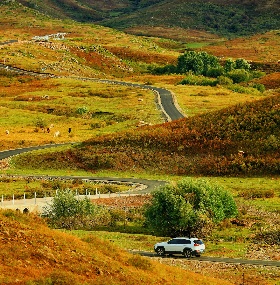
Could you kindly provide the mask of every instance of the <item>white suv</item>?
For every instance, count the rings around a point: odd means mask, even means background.
[[[194,238],[178,237],[170,240],[166,242],[163,242],[155,244],[154,249],[157,254],[161,256],[165,255],[166,254],[182,254],[189,259],[192,255],[199,256],[205,251],[205,246],[202,240],[200,239]]]

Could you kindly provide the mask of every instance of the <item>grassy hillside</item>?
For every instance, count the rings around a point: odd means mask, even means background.
[[[0,46],[1,63],[3,63],[21,68],[38,72],[45,72],[62,76],[65,75],[75,75],[91,77],[122,77],[130,75],[134,75],[146,69],[146,65],[152,62],[161,64],[173,62],[179,53],[164,47],[164,42],[160,45],[153,39],[135,37],[115,30],[94,25],[82,24],[70,21],[54,20],[54,19],[39,13],[32,9],[24,8],[16,2],[9,2],[9,4],[0,4],[0,22],[2,29],[0,36],[0,44],[12,40],[16,42]],[[48,40],[42,39],[37,41],[34,37],[43,37],[49,35],[57,34],[58,33],[65,33],[64,39],[57,39],[50,36]],[[166,44],[168,48],[168,40]]]
[[[213,0],[205,2],[204,0],[196,1],[191,0],[185,1],[180,0],[172,1],[168,0],[138,1],[130,1],[126,0],[118,1],[113,0],[105,3],[102,1],[91,1],[81,0],[77,1],[67,0],[60,1],[52,0],[45,1],[23,0],[19,0],[22,4],[48,14],[58,17],[69,18],[84,22],[97,22],[115,28],[124,30],[128,29],[132,32],[150,35],[155,31],[150,31],[149,27],[161,27],[168,29],[173,27],[206,31],[228,37],[233,37],[263,32],[279,28],[280,24],[279,19],[279,2],[263,0],[261,1],[249,0],[245,1],[233,0],[229,1]]]
[[[127,253],[121,250],[116,246],[108,241],[103,241],[93,235],[88,237],[84,241],[61,232],[52,230],[47,227],[41,219],[35,216],[29,216],[10,211],[0,211],[0,234],[1,244],[0,257],[1,261],[0,266],[0,284],[36,285],[53,284],[76,284],[74,285],[91,284],[139,284],[139,279],[144,284],[206,284],[231,284],[230,282],[222,281],[217,279],[204,277],[198,274],[174,267],[169,267],[162,264],[151,261],[145,258]]]
[[[137,131],[129,131],[122,133],[94,138],[86,142],[81,146],[61,153],[50,161],[48,154],[42,155],[27,156],[16,161],[24,166],[28,164],[37,169],[41,165],[56,169],[65,167],[70,168],[78,165],[82,168],[90,171],[110,169],[124,171],[132,169],[136,172],[164,173],[184,175],[275,175],[279,173],[279,158],[280,135],[279,131],[280,117],[280,95],[269,97],[258,101],[231,107],[222,110],[169,123],[141,128]],[[239,154],[240,150],[245,151],[244,155]]]

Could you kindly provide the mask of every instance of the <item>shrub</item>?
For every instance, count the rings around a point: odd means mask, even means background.
[[[235,61],[232,59],[228,59],[225,61],[224,68],[225,72],[229,72],[235,69],[236,67]]]
[[[76,113],[80,115],[82,115],[88,113],[88,108],[85,106],[77,108]]]
[[[262,93],[265,91],[265,86],[263,84],[257,83],[255,83],[251,86],[256,89]]]
[[[251,71],[251,77],[254,78],[260,78],[264,76],[265,76],[265,72],[264,72],[257,70],[253,70],[255,71]]]
[[[228,77],[224,76],[220,76],[216,79],[218,80],[218,84],[221,85],[229,85],[233,84],[233,80]]]
[[[34,124],[36,128],[40,128],[41,129],[46,128],[47,124],[43,118],[41,117],[37,117],[34,122]]]
[[[252,94],[257,92],[254,88],[246,87],[242,86],[238,84],[230,84],[232,85],[227,85],[227,89],[231,90],[238,93],[247,94]]]
[[[179,55],[177,62],[177,72],[180,73],[185,73],[190,71],[197,75],[206,75],[207,72],[211,69],[217,69],[221,68],[219,63],[218,58],[205,52],[186,51],[183,55]]]
[[[170,74],[177,73],[177,67],[173,65],[170,64],[162,67],[149,67],[148,69],[151,73],[159,75],[166,74]]]
[[[280,146],[280,142],[278,138],[274,135],[270,135],[264,142],[264,147],[263,145],[264,150],[269,151],[278,150]]]
[[[246,82],[250,79],[250,75],[249,72],[244,69],[238,69],[231,71],[227,73],[227,76],[232,79],[234,83],[237,83]]]
[[[206,76],[216,78],[224,74],[224,69],[221,67],[218,67],[214,68],[210,68],[208,71],[207,69]]]
[[[208,78],[203,76],[198,76],[191,74],[190,73],[187,77],[182,80],[179,84],[186,85],[191,85],[208,86],[216,86],[217,84],[217,80]]]
[[[246,60],[242,58],[238,58],[240,59],[236,59],[235,62],[235,69],[243,69],[247,71],[249,71],[251,69],[251,65]]]
[[[111,218],[109,212],[103,207],[92,204],[90,200],[86,197],[83,198],[75,197],[74,193],[68,189],[58,191],[56,196],[53,198],[52,203],[47,206],[43,208],[42,216],[46,218],[51,226],[56,228],[77,229],[91,229],[97,226],[110,224]]]

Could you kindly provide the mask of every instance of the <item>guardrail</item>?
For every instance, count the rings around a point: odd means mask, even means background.
[[[8,209],[15,210],[25,213],[33,212],[40,213],[43,211],[43,208],[52,202],[53,197],[46,197],[46,196],[42,198],[37,197],[37,193],[35,192],[33,198],[29,198],[27,199],[25,194],[24,194],[22,199],[15,199],[14,193],[12,196],[12,199],[4,199],[4,195],[1,196],[0,208],[4,209]],[[106,198],[128,197],[132,196],[143,195],[136,192],[122,192],[102,194],[96,190],[95,194],[91,194],[91,193],[86,191],[86,195],[79,194],[76,190],[76,194],[75,196],[77,199],[86,197],[91,200],[95,199]]]

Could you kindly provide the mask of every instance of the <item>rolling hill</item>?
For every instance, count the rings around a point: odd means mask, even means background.
[[[260,1],[250,0],[245,1],[235,0],[227,1],[217,0],[205,1],[201,0],[197,1],[190,0],[186,1],[178,0],[174,1],[168,0],[150,0],[130,1],[126,0],[118,1],[113,0],[109,1],[71,0],[49,0],[45,1],[23,0],[18,1],[26,6],[55,17],[72,19],[83,22],[91,22],[138,34],[155,35],[156,27],[166,31],[166,35],[170,36],[168,30],[172,37],[176,37],[176,28],[187,30],[198,30],[220,35],[226,37],[234,37],[254,34],[264,32],[275,29],[279,29],[280,25],[279,15],[280,9],[279,1],[272,1],[264,0]],[[149,28],[153,27],[153,31]]]
[[[187,175],[222,176],[229,175],[234,176],[245,175],[249,176],[258,175],[275,175],[279,173],[279,157],[280,135],[279,131],[280,119],[280,95],[275,95],[258,101],[234,106],[222,110],[150,127],[146,127],[116,134],[92,138],[78,147],[63,152],[59,152],[55,159],[48,154],[27,155],[16,161],[20,165],[29,165],[36,170],[41,165],[54,169],[64,168],[69,169],[77,167],[90,171],[112,170],[117,171],[128,171],[132,169],[134,172],[163,173],[178,175]]]

